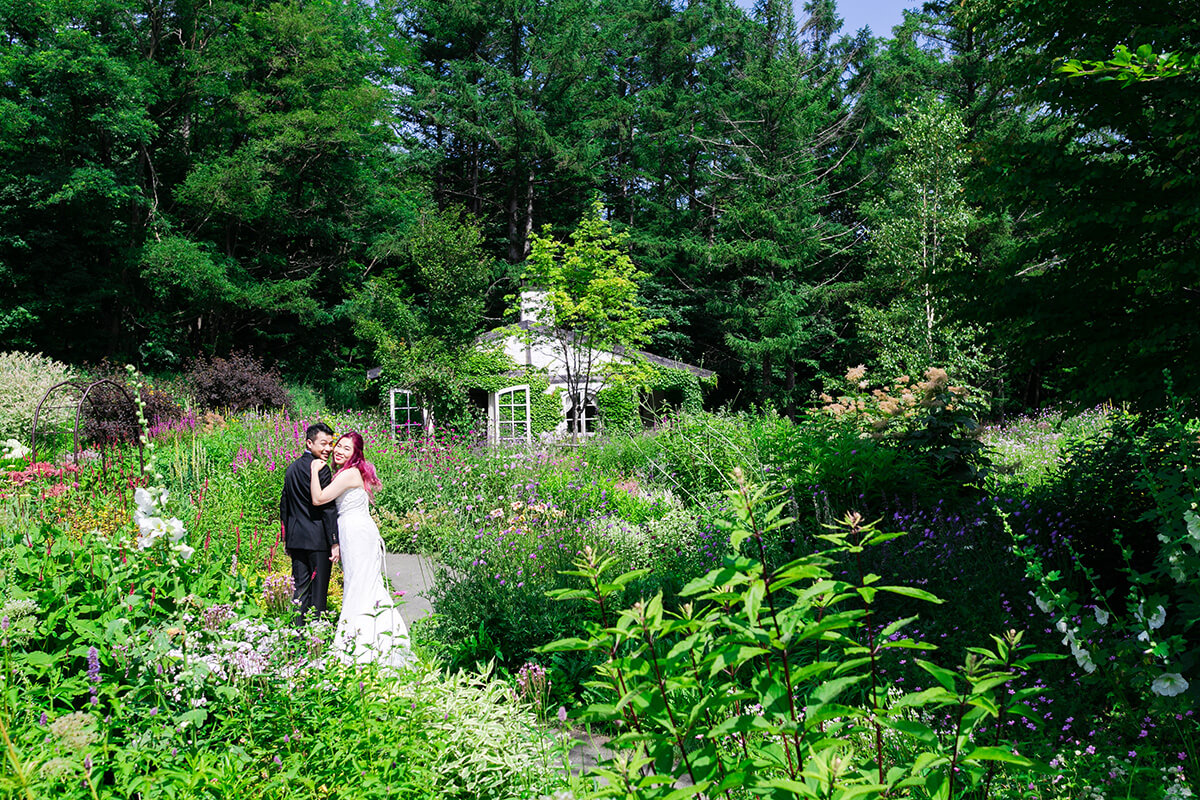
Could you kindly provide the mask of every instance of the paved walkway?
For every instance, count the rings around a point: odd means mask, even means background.
[[[432,610],[428,593],[434,582],[435,572],[434,564],[423,556],[408,554],[398,554],[386,553],[385,558],[385,569],[395,591],[404,591],[401,613],[404,619],[409,624],[430,614]]]

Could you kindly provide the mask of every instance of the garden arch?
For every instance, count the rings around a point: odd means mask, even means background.
[[[76,381],[64,381],[52,386],[44,393],[35,410],[32,423],[31,440],[31,456],[33,463],[37,463],[38,433],[39,419],[44,409],[70,409],[72,404],[54,405],[47,406],[47,402],[56,391],[71,389],[79,392],[79,399],[74,405],[75,411],[73,437],[73,463],[78,465],[80,456],[79,429],[84,402],[88,400],[91,393],[99,386],[108,385],[116,388],[128,400],[130,408],[137,414],[137,405],[124,386],[110,379],[100,379],[87,384]],[[144,452],[144,440],[146,432],[143,428],[138,438],[139,458],[140,466],[143,472],[145,467]]]

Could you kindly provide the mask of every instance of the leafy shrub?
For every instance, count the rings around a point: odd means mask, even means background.
[[[34,414],[46,391],[56,384],[75,377],[66,365],[41,355],[13,351],[0,353],[0,439],[15,438],[28,445],[31,434]],[[39,426],[49,430],[65,428],[74,417],[70,409],[46,407],[39,418]],[[52,401],[49,405],[64,405]]]
[[[84,405],[81,435],[89,442],[100,444],[134,443],[142,433],[138,420],[135,387],[130,384],[126,371],[106,368],[92,372],[89,380],[107,380],[113,383],[102,383],[92,388]],[[145,403],[144,416],[149,425],[167,426],[183,418],[186,412],[183,403],[164,388],[152,384],[139,387],[141,399]]]
[[[942,493],[942,484],[926,460],[878,440],[863,436],[853,428],[819,419],[808,419],[799,424],[774,426],[763,431],[761,447],[771,480],[789,487],[795,496],[799,515],[812,521],[822,525],[850,510],[866,512],[892,506],[897,499],[931,498],[934,503]]]
[[[198,359],[192,363],[187,375],[187,382],[197,404],[206,409],[241,411],[253,408],[288,408],[291,402],[280,373],[274,369],[267,369],[262,360],[250,354],[233,353],[228,358],[216,357],[206,360]]]
[[[457,541],[447,542],[441,556],[444,566],[439,568],[429,595],[435,613],[436,637],[453,645],[447,657],[453,667],[469,666],[494,659],[513,670],[529,659],[533,649],[573,630],[578,621],[575,611],[545,601],[545,592],[563,585],[559,571],[570,568],[583,533],[583,525],[542,503],[528,505],[518,500],[497,509],[484,509],[472,519],[475,534],[460,535]]]
[[[554,784],[556,764],[547,758],[547,746],[551,744],[531,713],[513,702],[511,687],[486,672],[477,676],[463,672],[429,680],[408,690],[421,699],[425,707],[425,723],[438,747],[437,758],[430,763],[446,796],[465,800],[538,796],[538,789]]]
[[[1200,448],[1195,441],[1200,433],[1200,420],[1189,420],[1175,413],[1143,414],[1114,410],[1101,430],[1068,440],[1062,451],[1059,476],[1043,493],[1042,501],[1061,509],[1073,523],[1072,543],[1086,565],[1098,573],[1106,589],[1125,585],[1118,572],[1125,559],[1138,572],[1150,572],[1166,539],[1178,539],[1184,532],[1183,514],[1197,498],[1196,470],[1200,470]]]
[[[1038,582],[1038,604],[1065,637],[1082,668],[1096,670],[1121,693],[1133,687],[1148,695],[1173,696],[1191,685],[1191,698],[1200,696],[1196,672],[1200,659],[1194,625],[1200,610],[1196,590],[1200,566],[1200,518],[1196,513],[1200,487],[1200,420],[1187,417],[1178,405],[1153,413],[1111,412],[1106,430],[1072,441],[1064,449],[1059,478],[1042,497],[1069,521],[1068,535],[1050,545],[1033,537],[1022,537],[1021,552],[1031,578]]]
[[[583,460],[604,472],[638,477],[643,483],[669,488],[680,496],[693,501],[730,488],[729,473],[738,465],[757,475],[761,467],[756,436],[760,421],[749,415],[701,412],[682,412],[665,420],[650,432],[619,433],[583,447]]]
[[[991,464],[981,437],[979,419],[985,408],[968,387],[952,384],[945,370],[933,367],[926,371],[923,380],[913,380],[907,376],[901,376],[891,383],[873,383],[867,379],[865,367],[860,365],[846,371],[840,396],[821,395],[822,406],[812,413],[850,426],[864,436],[891,443],[915,453],[928,461],[937,475],[958,483],[979,485]]]

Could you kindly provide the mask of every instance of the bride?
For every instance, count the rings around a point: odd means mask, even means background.
[[[406,626],[385,585],[384,574],[384,547],[379,531],[369,512],[369,502],[381,484],[371,463],[364,458],[363,439],[359,433],[352,431],[342,435],[334,446],[332,460],[339,470],[327,487],[321,488],[318,474],[325,462],[313,459],[311,478],[312,502],[317,505],[336,500],[344,582],[342,603],[333,647],[348,660],[359,663],[371,661],[392,666],[402,666],[411,659]]]

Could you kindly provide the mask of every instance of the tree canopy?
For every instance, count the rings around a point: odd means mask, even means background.
[[[0,0],[0,336],[6,348],[37,350],[66,361],[130,360],[150,370],[174,370],[194,356],[251,350],[295,376],[337,376],[359,384],[366,369],[420,351],[420,363],[451,363],[483,329],[500,325],[539,241],[562,241],[602,198],[603,218],[641,272],[636,303],[667,324],[649,333],[648,349],[720,372],[716,401],[797,413],[830,377],[859,362],[884,373],[936,363],[1017,405],[1050,400],[1160,402],[1163,370],[1200,356],[1192,309],[1198,297],[1200,9],[1182,0],[1104,6],[1073,0],[926,2],[886,37],[842,33],[835,0],[763,0],[750,9],[720,0],[511,0],[275,0]],[[1196,372],[1175,370],[1176,390],[1199,397]]]

